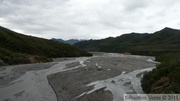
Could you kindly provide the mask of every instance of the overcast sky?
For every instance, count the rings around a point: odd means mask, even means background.
[[[118,36],[125,33],[136,32],[148,32],[152,33],[153,32],[161,29],[165,27],[169,27],[173,28],[180,29],[180,0],[0,0],[0,26],[6,27],[15,31],[30,35],[47,38],[49,39],[52,38],[75,39],[73,38],[82,39],[96,39],[103,38],[111,36]]]

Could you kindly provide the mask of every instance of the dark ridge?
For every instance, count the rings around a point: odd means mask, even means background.
[[[38,62],[42,62],[51,61],[47,58],[67,57],[89,56],[91,56],[91,54],[90,54],[85,51],[80,50],[77,48],[68,44],[61,43],[46,39],[30,36],[24,35],[10,30],[6,28],[4,28],[0,26],[0,64],[14,64],[27,63]]]
[[[75,46],[81,49],[91,51],[111,52],[126,52],[126,51],[134,53],[134,52],[143,51],[180,51],[180,30],[179,30],[166,27],[165,28],[159,31],[155,32],[151,34],[147,33],[134,33],[124,34],[120,36],[113,38],[109,38],[98,40],[92,40],[79,42],[74,45]]]
[[[84,40],[72,39],[66,40],[53,38],[51,40],[64,43],[68,43],[68,44],[72,45],[78,42],[82,41]]]

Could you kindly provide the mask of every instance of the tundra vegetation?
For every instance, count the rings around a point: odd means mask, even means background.
[[[48,62],[53,60],[50,58],[65,57],[73,57],[86,56],[90,56],[93,55],[85,51],[79,49],[75,47],[70,45],[71,44],[66,44],[46,39],[34,37],[35,36],[29,36],[18,33],[10,30],[6,28],[0,26],[0,65],[6,65],[11,64],[9,65],[16,64],[28,63],[41,62]]]
[[[180,52],[165,52],[156,56],[156,61],[162,62],[156,67],[156,68],[149,72],[146,72],[141,80],[141,84],[142,88],[145,93],[164,93],[162,94],[166,93],[179,94],[180,92]]]

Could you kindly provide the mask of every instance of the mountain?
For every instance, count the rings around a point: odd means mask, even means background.
[[[82,41],[83,40],[73,39],[66,40],[53,38],[51,40],[64,43],[67,43],[72,45],[78,42]]]
[[[180,51],[180,30],[169,28],[167,27],[159,31],[152,33],[134,33],[124,34],[115,38],[111,37],[99,40],[94,40],[82,41],[75,44],[73,45],[81,49],[91,51],[110,52],[133,52],[131,53],[142,52],[167,51]]]
[[[66,44],[45,39],[31,36],[24,35],[10,30],[6,28],[0,26],[0,65],[3,64],[12,64],[27,63],[36,62],[51,61],[47,58],[67,57],[89,56],[91,56],[91,54],[84,51],[80,50],[77,48],[68,44]]]

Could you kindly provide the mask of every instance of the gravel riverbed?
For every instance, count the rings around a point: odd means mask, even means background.
[[[122,99],[124,93],[143,93],[140,86],[140,79],[144,72],[150,70],[156,66],[156,62],[151,61],[149,60],[154,60],[154,57],[145,56],[127,55],[120,54],[114,53],[95,53],[93,57],[87,57],[55,59],[55,62],[47,63],[30,64],[26,65],[21,65],[1,67],[0,70],[0,101],[117,101]]]

